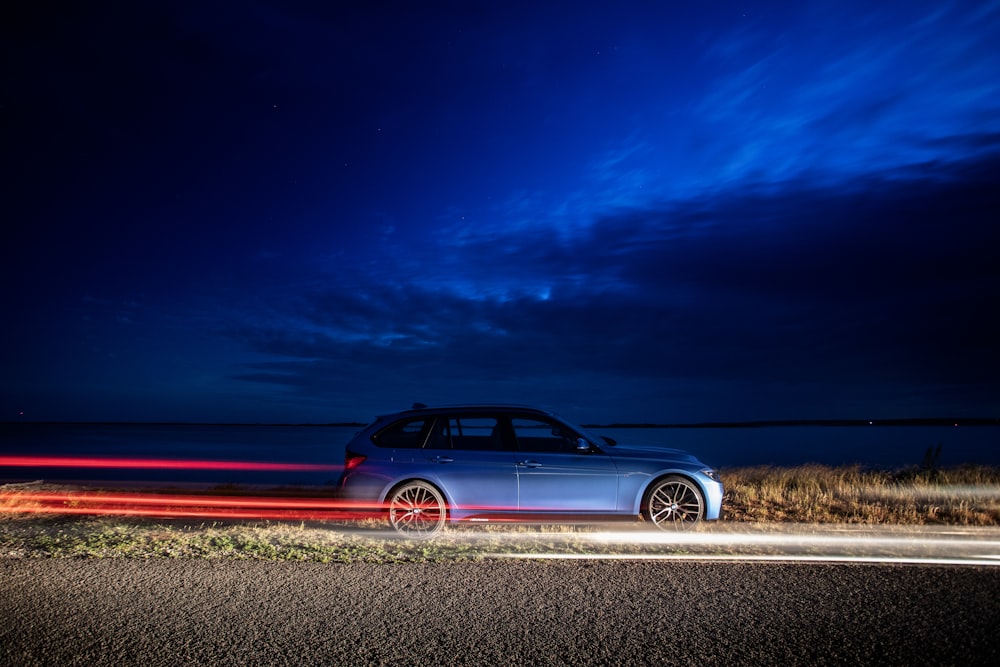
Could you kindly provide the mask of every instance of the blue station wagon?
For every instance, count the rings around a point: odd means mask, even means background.
[[[434,535],[449,521],[592,519],[641,516],[660,528],[684,527],[698,521],[719,519],[724,487],[715,472],[690,454],[675,449],[626,447],[593,435],[547,411],[529,407],[498,405],[453,406],[429,408],[418,404],[408,411],[382,416],[357,434],[346,446],[342,492],[346,498],[384,508],[394,529],[410,538]]]

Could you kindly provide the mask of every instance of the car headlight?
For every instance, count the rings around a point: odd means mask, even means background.
[[[706,468],[701,470],[700,472],[712,480],[716,482],[720,482],[721,480],[717,472],[710,468]]]

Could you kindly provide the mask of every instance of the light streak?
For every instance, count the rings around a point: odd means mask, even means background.
[[[246,497],[169,494],[81,493],[75,492],[47,493],[16,493],[0,494],[0,513],[17,514],[50,514],[103,515],[248,519],[318,520],[369,518],[381,514],[381,508],[370,503],[354,502],[340,499],[269,497]]]
[[[163,459],[77,457],[4,456],[0,456],[0,466],[23,467],[106,468],[210,470],[288,471],[322,471],[343,470],[343,465],[261,462]]]
[[[489,557],[514,559],[573,560],[621,560],[644,561],[698,561],[739,562],[852,563],[925,565],[947,565],[1000,566],[1000,556],[986,555],[970,558],[951,558],[831,555],[740,555],[696,554],[537,554],[512,553],[491,553]]]
[[[715,545],[730,546],[737,544],[744,546],[768,545],[773,546],[786,546],[792,544],[805,547],[818,546],[855,546],[861,543],[867,546],[894,546],[919,544],[925,546],[960,544],[963,540],[946,538],[933,538],[919,535],[897,536],[877,536],[870,534],[839,535],[776,534],[731,533],[703,533],[697,534],[669,533],[665,531],[661,534],[645,534],[638,541],[629,533],[595,533],[591,540],[598,542],[619,544],[624,543],[680,545]],[[975,544],[1000,548],[1000,539],[996,540],[975,540]]]
[[[871,526],[840,528],[828,525],[734,524],[719,524],[690,531],[667,532],[639,530],[536,534],[542,548],[530,550],[531,536],[521,533],[518,538],[529,543],[509,552],[494,550],[488,556],[500,558],[534,559],[674,561],[880,563],[884,564],[1000,566],[1000,531],[997,527]],[[565,549],[559,547],[560,540],[565,543]]]
[[[20,513],[35,514],[106,515],[169,518],[210,518],[214,519],[273,520],[308,521],[352,519],[362,518],[355,512],[276,511],[256,510],[241,511],[236,509],[191,509],[185,510],[166,507],[153,509],[92,507],[88,508],[74,507],[43,507],[16,510]],[[0,510],[8,513],[12,510]]]
[[[0,495],[0,500],[16,498],[21,501],[48,503],[66,502],[73,503],[92,503],[112,504],[116,503],[154,505],[202,505],[222,507],[242,507],[314,509],[370,508],[373,504],[334,499],[304,498],[224,496],[163,494],[123,494],[105,493],[91,494],[68,492],[64,493],[23,493]]]

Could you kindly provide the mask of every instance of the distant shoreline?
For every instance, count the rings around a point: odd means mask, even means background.
[[[601,425],[583,425],[588,428],[739,428],[805,426],[834,426],[838,427],[857,426],[1000,426],[1000,418],[904,418],[900,419],[851,419],[829,420],[817,419],[795,420],[770,420],[726,422],[670,423],[663,424],[653,423],[640,423],[636,424],[616,423]]]
[[[582,424],[586,428],[633,429],[716,428],[803,427],[918,426],[1000,426],[1000,418],[894,418],[890,419],[823,419],[767,420],[723,422]],[[260,427],[309,427],[313,428],[348,427],[362,428],[370,422],[294,423],[270,422],[187,422],[161,421],[42,421],[0,420],[0,426],[22,425],[77,426],[141,426]]]
[[[366,422],[303,423],[259,422],[184,422],[162,421],[16,421],[8,420],[0,422],[0,427],[11,425],[69,426],[142,426],[146,427],[159,426],[167,426],[256,427],[313,427],[317,428],[340,427],[366,427]]]

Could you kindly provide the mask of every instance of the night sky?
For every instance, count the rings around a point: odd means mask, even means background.
[[[2,233],[0,245],[0,420],[303,422],[360,421],[413,403],[496,401],[539,404],[586,423],[1000,416],[1000,3],[996,2],[517,2],[248,2],[21,3],[1,20]]]

